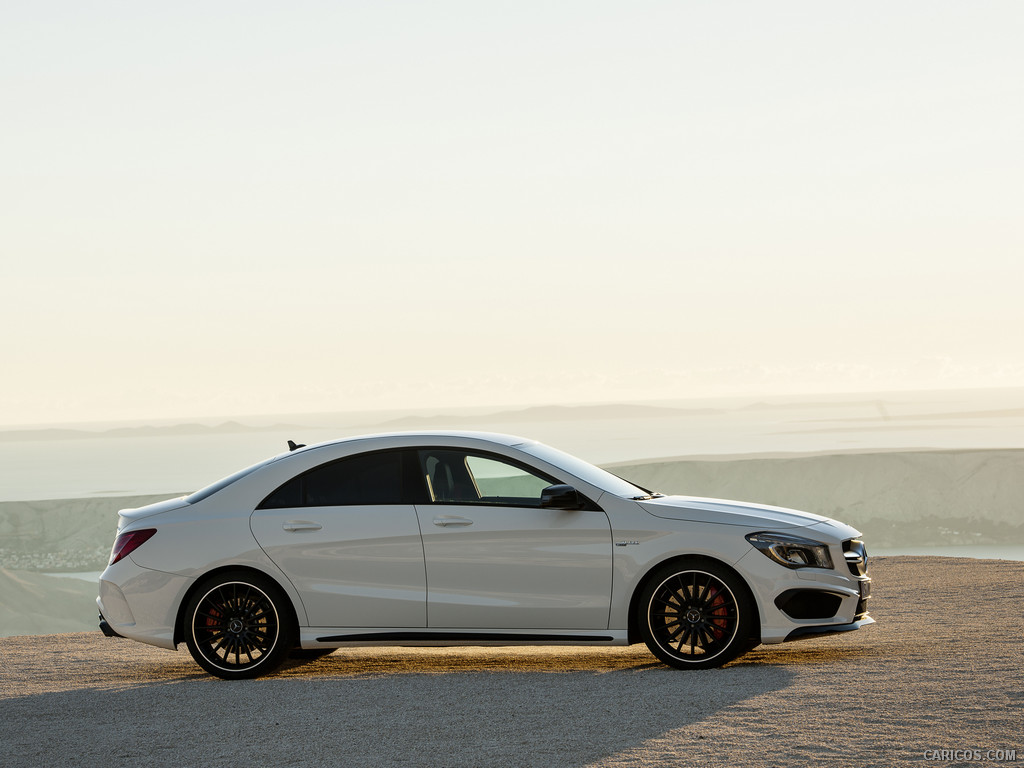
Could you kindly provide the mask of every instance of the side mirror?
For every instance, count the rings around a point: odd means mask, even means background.
[[[566,510],[578,510],[584,506],[581,496],[574,487],[564,484],[556,484],[547,487],[542,490],[540,502],[540,506],[544,508]]]

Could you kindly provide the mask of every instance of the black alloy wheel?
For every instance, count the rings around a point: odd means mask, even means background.
[[[283,662],[292,646],[294,634],[286,596],[270,580],[251,573],[226,573],[201,586],[192,597],[186,612],[186,641],[193,658],[209,673],[225,679],[243,679],[256,677],[274,670]]]
[[[655,656],[667,664],[680,669],[705,669],[719,666],[739,656],[751,647],[755,633],[753,600],[745,584],[731,571],[712,561],[688,560],[669,564],[657,570],[649,579],[638,603],[638,621],[644,641]]]

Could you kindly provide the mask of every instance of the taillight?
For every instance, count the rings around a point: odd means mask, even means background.
[[[120,534],[117,536],[113,545],[110,558],[109,565],[112,565],[128,555],[155,534],[158,529],[142,529]]]

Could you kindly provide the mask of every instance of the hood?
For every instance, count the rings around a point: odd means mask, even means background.
[[[119,518],[117,530],[119,531],[129,524],[138,520],[183,507],[189,505],[184,496],[182,497],[174,498],[137,508],[121,509],[118,514]]]
[[[733,525],[754,529],[781,529],[802,527],[831,522],[828,518],[810,513],[773,506],[728,500],[683,496],[667,496],[638,502],[643,509],[654,516],[676,520]]]

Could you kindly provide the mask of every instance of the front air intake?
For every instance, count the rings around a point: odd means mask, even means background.
[[[819,590],[799,589],[792,589],[781,593],[774,601],[777,607],[790,617],[794,619],[821,619],[832,618],[839,610],[843,597],[834,593]]]

